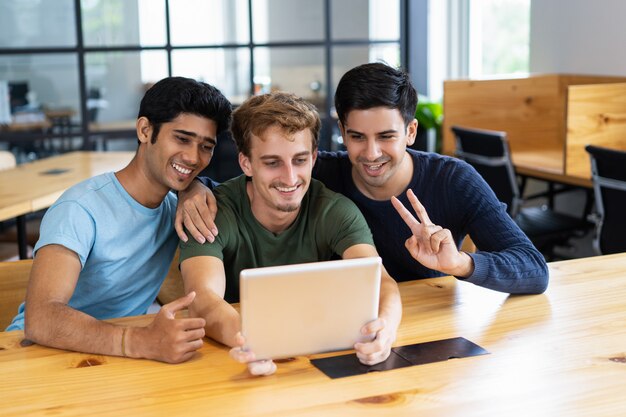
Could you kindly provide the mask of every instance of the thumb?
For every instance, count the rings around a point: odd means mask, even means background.
[[[241,332],[237,332],[237,333],[235,336],[235,344],[240,347],[243,347],[245,344],[245,338],[242,334]]]
[[[163,306],[162,309],[163,311],[164,309],[170,318],[174,318],[175,313],[189,306],[194,300],[196,295],[195,291],[191,291],[186,295]]]

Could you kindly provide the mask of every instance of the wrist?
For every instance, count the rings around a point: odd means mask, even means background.
[[[125,337],[124,342],[124,351],[122,352],[124,357],[133,358],[140,358],[144,357],[142,352],[140,350],[141,328],[135,327],[126,327]]]
[[[125,357],[129,356],[128,355],[126,351],[126,336],[128,331],[128,327],[124,327],[123,326],[121,335],[120,352],[120,356]]]
[[[464,251],[460,251],[459,253],[461,260],[458,266],[451,271],[451,275],[463,278],[467,278],[471,276],[474,271],[474,263],[472,257]]]

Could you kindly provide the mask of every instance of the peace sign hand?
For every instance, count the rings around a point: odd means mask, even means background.
[[[407,190],[407,196],[417,216],[417,220],[410,212],[396,197],[392,197],[391,201],[393,205],[412,232],[412,236],[406,240],[405,245],[411,256],[427,268],[439,271],[446,274],[464,277],[470,276],[473,271],[473,262],[470,256],[463,252],[459,252],[450,231],[432,223],[425,208],[417,198],[412,190]]]

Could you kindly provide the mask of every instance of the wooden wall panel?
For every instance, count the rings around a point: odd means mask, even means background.
[[[617,83],[608,85],[584,85],[570,86],[568,94],[566,165],[566,174],[586,178],[590,178],[590,169],[589,158],[584,148],[588,144],[626,150],[626,83]]]
[[[443,153],[453,154],[455,147],[454,139],[450,127],[456,125],[477,128],[506,131],[508,136],[514,162],[543,169],[553,173],[564,174],[566,170],[566,155],[568,96],[568,86],[576,85],[626,82],[626,77],[589,76],[562,74],[544,74],[521,78],[490,80],[452,80],[444,82],[444,96]]]

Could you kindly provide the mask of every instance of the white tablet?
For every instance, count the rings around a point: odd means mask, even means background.
[[[377,257],[363,258],[268,267],[243,270],[240,274],[240,308],[242,324],[242,333],[246,339],[246,347],[256,354],[257,359],[283,358],[337,350],[352,349],[356,342],[367,341],[360,332],[362,326],[378,317],[378,310],[381,274],[381,259]]]

